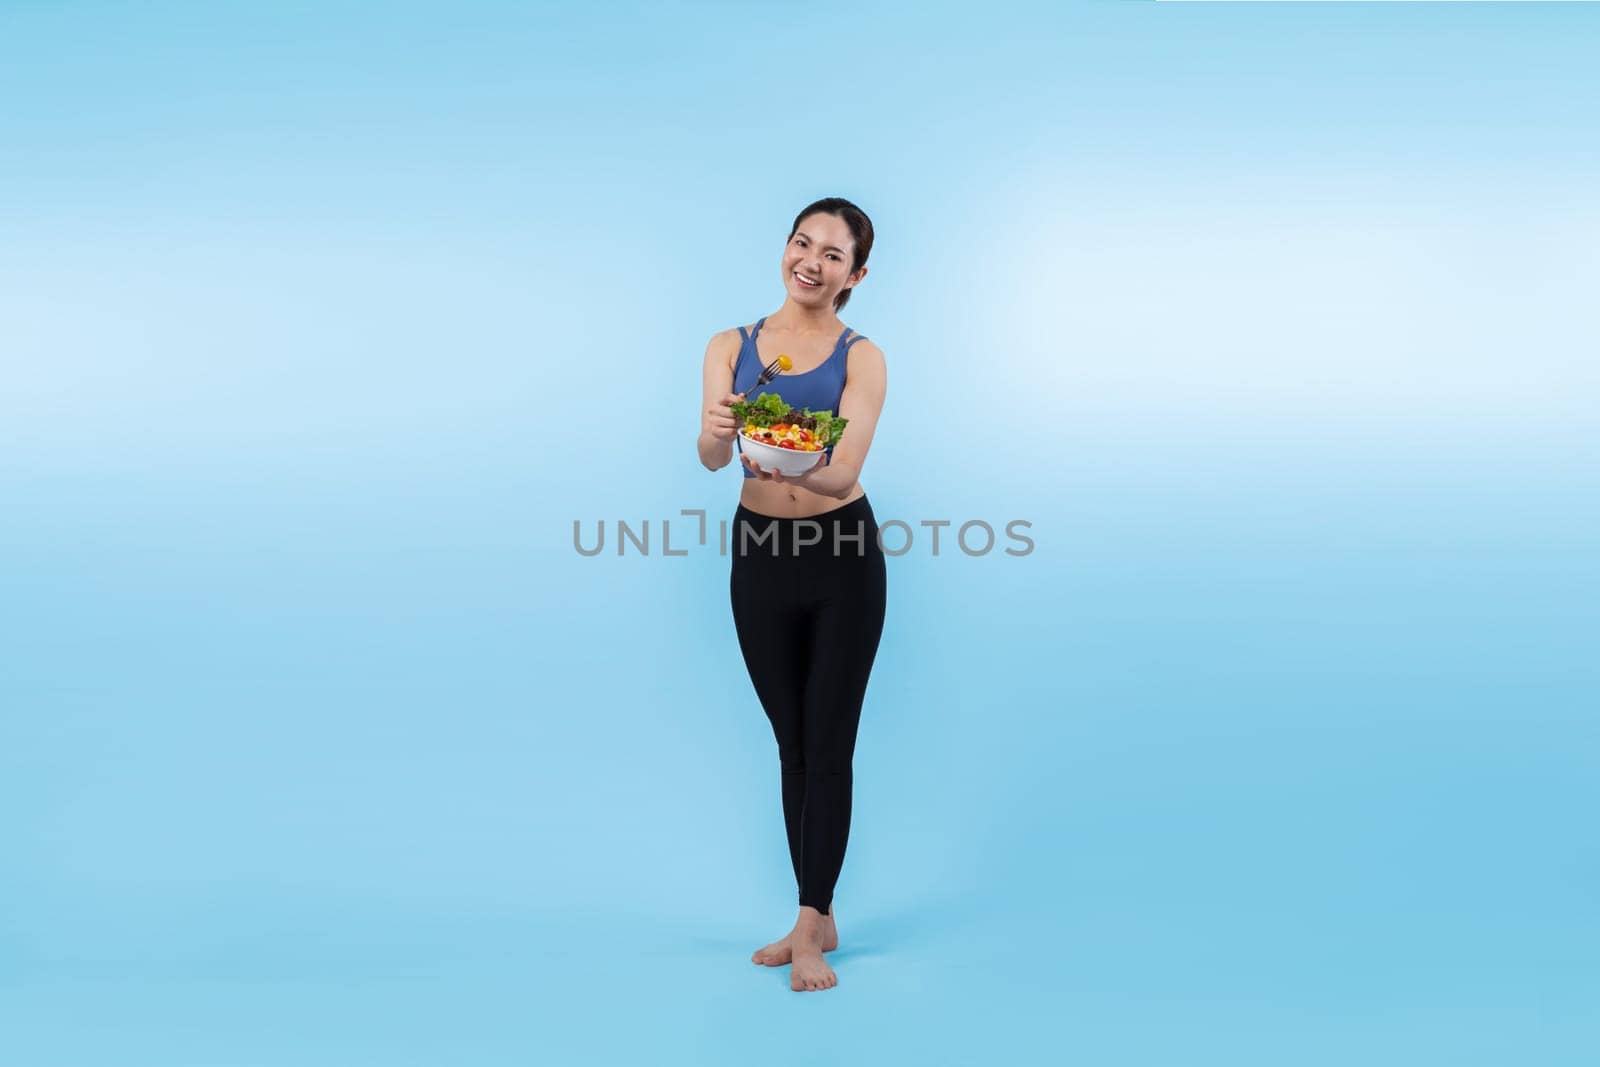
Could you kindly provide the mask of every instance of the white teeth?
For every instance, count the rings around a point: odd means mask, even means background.
[[[820,285],[820,280],[814,281],[796,272],[795,273],[795,277],[805,283],[814,286]]]

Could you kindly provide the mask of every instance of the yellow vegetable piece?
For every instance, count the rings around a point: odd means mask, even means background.
[[[781,370],[785,372],[789,371],[792,367],[792,360],[785,354],[778,355],[778,363]]]

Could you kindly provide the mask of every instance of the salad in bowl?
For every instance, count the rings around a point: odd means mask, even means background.
[[[753,401],[738,401],[728,406],[734,416],[744,422],[739,431],[742,449],[759,469],[788,476],[803,474],[818,463],[826,449],[833,447],[841,437],[848,420],[836,416],[830,411],[813,412],[808,408],[796,412],[775,393],[763,393]]]

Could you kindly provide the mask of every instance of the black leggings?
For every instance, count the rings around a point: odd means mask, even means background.
[[[886,601],[886,568],[870,503],[864,497],[809,519],[773,518],[739,505],[731,531],[731,602],[739,643],[750,677],[774,732],[780,760],[783,811],[800,904],[829,915],[834,888],[843,864],[851,815],[853,754],[865,691],[882,632]]]

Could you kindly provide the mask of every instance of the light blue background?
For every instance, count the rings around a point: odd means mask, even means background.
[[[593,1063],[1592,1064],[1600,941],[1595,642],[1600,571],[1593,293],[1600,287],[1600,9],[1584,4],[573,5],[32,3],[0,7],[0,1061],[18,1066]],[[700,360],[709,334],[777,309],[781,242],[796,209],[819,195],[847,195],[872,213],[880,242],[844,318],[885,349],[890,393],[863,480],[880,520],[1032,521],[1032,556],[931,554],[925,533],[890,568],[889,618],[857,745],[855,821],[839,893],[838,989],[801,997],[747,956],[794,919],[774,745],[739,658],[726,598],[727,561],[708,548],[662,558],[659,522],[688,507],[731,516],[741,476],[694,463]],[[652,520],[652,555],[579,557],[571,525]]]

